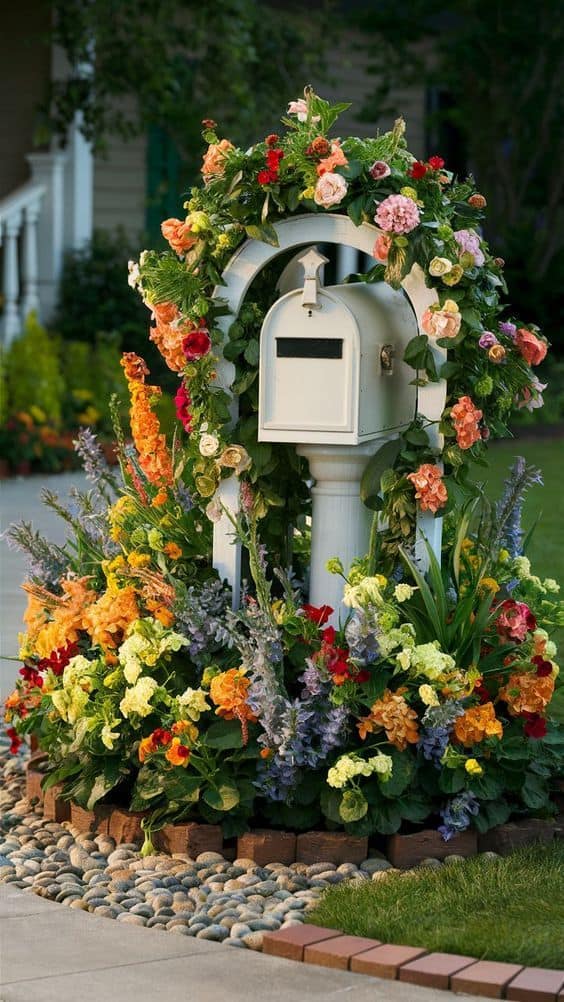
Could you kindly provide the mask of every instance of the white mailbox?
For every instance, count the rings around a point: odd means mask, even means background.
[[[359,283],[320,288],[318,273],[326,259],[312,248],[299,260],[304,269],[304,287],[282,296],[270,309],[262,326],[260,354],[259,440],[332,445],[357,445],[384,436],[409,424],[416,412],[416,387],[412,385],[414,373],[403,361],[404,346],[418,333],[417,321],[410,303],[403,292],[394,290],[385,283]]]

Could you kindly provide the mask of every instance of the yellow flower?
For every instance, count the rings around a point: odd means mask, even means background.
[[[418,690],[419,695],[425,705],[430,706],[435,706],[439,705],[439,700],[435,691],[429,684],[422,684]]]
[[[120,554],[114,558],[114,559],[107,563],[107,570],[111,572],[119,570],[126,566],[125,560],[122,554]]]
[[[483,768],[475,758],[471,758],[466,760],[465,765],[465,769],[468,774],[476,776],[479,776],[483,774]]]
[[[478,591],[482,594],[486,592],[490,592],[493,596],[500,590],[500,586],[494,578],[489,578],[487,577],[482,579],[479,586]]]
[[[442,309],[449,312],[454,313],[458,313],[459,309],[458,305],[454,300],[447,299],[444,303]]]
[[[133,551],[128,554],[127,559],[128,564],[135,569],[138,568],[142,568],[148,566],[151,562],[151,556],[145,553],[138,553]]]
[[[455,264],[450,271],[442,276],[442,282],[448,286],[453,286],[457,284],[463,276],[464,272],[463,268],[459,264]]]
[[[509,551],[505,549],[501,549],[499,552],[499,560],[501,563],[505,563],[510,559],[510,555]]]
[[[315,192],[315,187],[311,186],[304,190],[301,194],[301,199],[313,199]]]
[[[405,186],[400,189],[400,194],[416,202],[418,201],[418,195],[416,190],[412,187],[408,186]]]
[[[199,735],[199,730],[190,720],[179,720],[173,724],[171,729],[174,736],[181,735],[184,741],[187,741],[194,745]]]

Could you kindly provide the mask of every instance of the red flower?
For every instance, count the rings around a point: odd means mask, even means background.
[[[334,627],[330,626],[324,630],[322,635],[324,644],[329,646],[333,646],[336,636],[336,632]]]
[[[527,633],[536,629],[537,623],[535,616],[526,604],[509,598],[497,606],[499,613],[496,623],[497,633],[503,641],[515,641],[520,643],[525,640]]]
[[[416,161],[411,167],[408,172],[409,176],[416,180],[423,178],[426,174],[428,169],[426,164],[420,161]]]
[[[272,147],[276,146],[279,140],[279,136],[276,134],[271,134],[265,138],[265,142],[267,146]]]
[[[473,693],[477,695],[479,699],[481,704],[485,704],[491,700],[491,695],[489,691],[484,684],[482,678],[479,678],[474,685]]]
[[[157,728],[152,733],[151,737],[156,746],[158,744],[164,745],[169,744],[172,738],[172,733],[162,728]]]
[[[546,720],[538,714],[527,711],[522,711],[524,712],[520,715],[525,718],[524,731],[525,736],[535,739],[541,739],[547,734]]]
[[[184,383],[181,383],[174,399],[177,419],[181,422],[184,429],[188,434],[192,431],[192,415],[190,409],[192,401]]]
[[[540,655],[536,655],[531,659],[533,664],[537,667],[536,675],[540,677],[546,677],[552,674],[553,666],[551,662],[545,659]]]
[[[41,688],[43,684],[43,677],[36,667],[25,664],[19,671],[20,676],[32,687],[34,686]]]
[[[439,156],[434,155],[428,159],[428,164],[431,169],[435,170],[439,170],[443,168],[445,163],[444,159]]]
[[[306,618],[315,623],[319,626],[323,626],[328,620],[330,616],[334,611],[332,607],[325,605],[318,607],[308,604],[304,604],[302,608],[305,614]]]
[[[204,356],[210,351],[211,345],[211,340],[208,332],[206,328],[200,328],[186,335],[182,342],[182,350],[188,361],[194,361],[198,360]]]
[[[69,664],[70,660],[78,654],[78,644],[74,641],[65,646],[56,649],[46,658],[41,659],[37,665],[37,670],[43,672],[50,670],[57,676],[61,676],[65,667]]]
[[[284,156],[284,151],[281,149],[269,149],[266,154],[266,162],[268,167],[272,170],[278,170],[280,163]]]
[[[9,748],[11,754],[16,754],[23,743],[23,741],[18,735],[16,731],[13,727],[8,727],[10,728],[6,728],[6,734],[10,739],[10,750]]]
[[[278,174],[277,170],[264,169],[259,172],[257,176],[257,180],[260,185],[264,186],[268,184],[275,183],[278,179]]]

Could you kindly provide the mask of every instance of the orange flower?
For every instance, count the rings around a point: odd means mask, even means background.
[[[454,733],[457,740],[468,748],[488,737],[496,737],[500,739],[503,735],[503,727],[500,721],[496,718],[494,706],[490,701],[481,705],[467,709],[463,715],[457,718],[454,727]]]
[[[116,648],[122,643],[128,627],[131,623],[140,618],[140,614],[135,590],[132,586],[128,586],[115,592],[107,591],[93,604],[86,611],[84,617],[84,627],[89,633],[93,643],[99,645],[103,650]]]
[[[552,697],[554,690],[554,680],[552,675],[540,676],[533,672],[522,672],[513,674],[509,677],[505,686],[499,692],[499,698],[506,702],[510,712],[514,715],[519,715],[525,713],[542,713]]]
[[[28,592],[28,598],[27,607],[23,619],[27,626],[29,638],[33,641],[40,629],[46,624],[48,617],[43,601],[37,595],[32,592]]]
[[[155,496],[151,502],[151,507],[159,507],[166,503],[168,498],[168,494],[165,489],[161,488]]]
[[[143,764],[148,756],[156,751],[156,745],[152,735],[141,740],[139,745],[138,752],[139,761]]]
[[[448,499],[447,490],[442,480],[442,472],[439,467],[431,464],[422,464],[414,473],[408,474],[407,479],[415,486],[415,497],[420,503],[421,510],[435,512],[446,504]]]
[[[326,173],[333,173],[336,166],[348,166],[348,161],[342,149],[341,149],[339,140],[334,140],[331,144],[331,150],[328,156],[320,160],[317,166],[317,173],[319,177]]]
[[[189,761],[191,755],[191,751],[187,746],[183,745],[178,737],[174,737],[169,748],[164,757],[174,766],[180,765],[186,767]]]
[[[175,621],[175,615],[163,604],[157,600],[147,599],[145,603],[148,610],[152,612],[155,618],[161,622],[166,627],[170,627]]]
[[[177,305],[171,302],[164,302],[157,304],[148,304],[156,321],[163,324],[170,324],[179,318],[180,314]]]
[[[170,559],[175,560],[182,556],[182,550],[176,543],[172,542],[168,542],[163,548],[165,553]]]
[[[144,383],[149,371],[144,360],[132,352],[123,354],[121,362],[126,376],[131,400],[130,416],[131,430],[141,468],[151,483],[159,487],[171,485],[173,481],[172,463],[164,435],[160,433],[160,424],[157,416],[153,413],[152,406],[161,393],[161,388]]]
[[[191,744],[195,743],[199,735],[199,730],[190,720],[181,720],[174,723],[171,728],[173,735],[177,736],[180,735],[184,735],[184,740],[188,740]]]
[[[476,441],[480,440],[481,436],[478,424],[483,415],[482,411],[475,407],[469,396],[461,396],[456,404],[451,408],[451,416],[457,435],[457,443],[461,449],[465,450],[471,447]]]
[[[187,321],[182,324],[171,324],[157,321],[156,326],[151,328],[149,337],[154,342],[169,368],[176,372],[182,372],[186,363],[186,358],[182,350],[182,344],[185,337],[195,329],[195,325],[191,321]]]
[[[390,743],[401,751],[405,750],[408,744],[415,744],[418,740],[418,728],[416,712],[410,708],[403,696],[406,688],[401,688],[394,692],[386,689],[382,697],[373,704],[369,715],[358,722],[357,726],[361,740],[365,739],[368,733],[372,733],[377,728],[383,728]]]
[[[20,701],[20,694],[16,688],[7,698],[5,701],[5,705],[6,709],[11,709],[15,708],[19,705]]]
[[[222,139],[218,144],[211,144],[203,157],[203,164],[201,170],[205,180],[209,179],[214,175],[219,175],[224,174],[226,153],[235,148],[232,143],[226,139]]]
[[[44,623],[35,634],[33,638],[35,652],[41,657],[47,657],[56,649],[79,639],[79,633],[86,629],[83,619],[85,611],[97,598],[96,592],[88,587],[89,577],[68,578],[61,581],[62,595],[55,595],[47,590],[26,583],[23,588],[51,613],[51,620]],[[38,606],[34,604],[33,611],[29,610],[34,626],[38,621]]]
[[[247,698],[250,681],[245,675],[245,668],[234,668],[217,675],[212,679],[210,687],[210,696],[213,702],[217,707],[216,714],[228,720],[237,718],[241,724],[244,744],[248,739],[248,722],[254,722],[258,719],[247,703]]]
[[[194,246],[198,238],[191,235],[191,228],[189,223],[175,218],[169,218],[161,223],[161,232],[172,248],[178,254],[182,254]]]

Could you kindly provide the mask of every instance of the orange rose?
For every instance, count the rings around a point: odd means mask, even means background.
[[[537,337],[534,333],[524,328],[517,329],[515,337],[515,343],[525,361],[530,365],[537,365],[545,359],[548,348],[546,342]]]
[[[203,164],[200,172],[204,175],[204,179],[208,179],[214,175],[219,175],[224,174],[226,154],[234,148],[233,144],[225,138],[217,144],[211,144],[203,157]]]
[[[387,234],[380,234],[377,238],[373,250],[373,255],[375,259],[384,264],[387,263],[389,252],[392,245],[392,237]]]
[[[331,150],[328,156],[320,160],[317,166],[317,173],[319,177],[326,173],[333,173],[336,166],[348,166],[348,161],[343,151],[340,146],[340,142],[336,140],[331,143]]]
[[[194,246],[198,238],[191,235],[191,227],[187,222],[174,218],[169,218],[161,223],[161,232],[172,248],[178,254],[182,254]]]
[[[164,302],[159,304],[149,304],[153,314],[158,323],[169,324],[178,319],[180,314],[177,306],[171,302]]]

